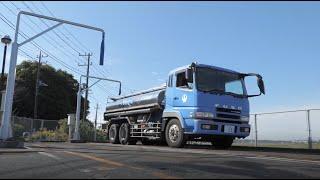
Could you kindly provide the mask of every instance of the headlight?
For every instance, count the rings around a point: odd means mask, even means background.
[[[213,113],[209,112],[191,112],[190,115],[191,118],[200,119],[213,119],[214,117]]]
[[[249,117],[245,116],[241,116],[241,120],[244,121],[249,121]]]

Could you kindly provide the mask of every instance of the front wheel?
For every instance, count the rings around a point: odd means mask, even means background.
[[[173,119],[169,121],[166,127],[165,135],[168,146],[173,147],[179,148],[184,146],[186,142],[186,140],[183,129],[182,128],[179,120],[177,119]]]

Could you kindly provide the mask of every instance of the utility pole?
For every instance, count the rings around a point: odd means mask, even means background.
[[[99,82],[99,81],[104,80],[113,82],[118,83],[119,83],[119,95],[121,95],[121,81],[110,79],[97,77],[91,76],[89,78],[97,79],[98,80],[94,83],[89,86],[91,87],[83,88],[81,87],[82,83],[82,77],[87,77],[81,74],[79,82],[79,86],[77,96],[76,116],[75,129],[73,137],[73,141],[79,141],[80,139],[79,129],[80,121],[80,112],[81,106],[80,108],[81,103],[81,99],[82,91],[87,90],[85,89],[90,88]]]
[[[90,58],[92,55],[92,53],[86,53],[83,55],[79,54],[79,56],[86,56],[87,58],[87,64],[81,65],[79,63],[79,66],[87,66],[86,81],[86,86],[83,88],[86,88],[85,95],[84,107],[83,116],[83,122],[86,118],[86,111],[87,103],[86,105],[88,98],[88,88],[89,74],[90,65],[92,65],[92,62],[90,62]]]
[[[97,121],[97,117],[98,109],[99,107],[97,102],[96,111],[95,119],[94,128],[94,142],[96,142],[96,135]]]
[[[38,57],[37,55],[38,60],[37,73],[36,77],[35,92],[34,109],[34,118],[31,122],[31,132],[33,132],[33,124],[35,119],[37,119],[37,113],[38,105],[38,101],[39,85],[40,85],[39,82],[40,72],[41,64],[41,60],[43,57],[47,57],[47,54],[46,56],[42,55],[42,54],[41,50]],[[41,128],[43,128],[43,120],[41,123]]]

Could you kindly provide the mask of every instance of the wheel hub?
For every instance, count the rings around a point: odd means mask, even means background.
[[[169,138],[172,142],[176,142],[179,137],[180,134],[179,131],[180,133],[179,128],[178,126],[174,124],[175,125],[172,125],[169,129]]]
[[[110,138],[112,138],[112,140],[115,136],[115,132],[112,128],[110,131]]]

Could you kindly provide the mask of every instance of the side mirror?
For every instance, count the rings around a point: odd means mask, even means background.
[[[257,83],[261,93],[264,94],[265,94],[264,82],[263,81],[261,76],[260,75],[256,77],[258,77]]]
[[[185,77],[188,83],[193,83],[193,73],[192,69],[188,68],[187,70],[186,68]]]
[[[257,78],[257,84],[260,91],[260,94],[251,95],[247,95],[247,97],[251,97],[260,96],[261,94],[265,94],[264,80],[263,82],[262,77],[262,76],[258,74],[253,73],[249,73],[247,74],[243,74],[242,73],[243,77],[252,76],[256,76]]]

